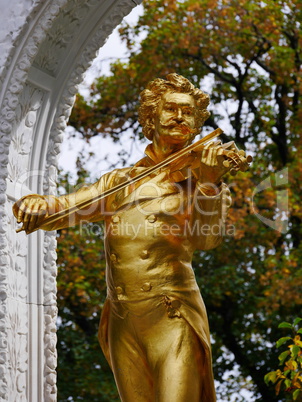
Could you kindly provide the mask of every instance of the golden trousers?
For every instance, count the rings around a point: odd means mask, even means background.
[[[112,366],[121,399],[124,402],[201,402],[202,380],[201,376],[204,357],[203,349],[195,332],[184,318],[172,307],[168,298],[164,296],[159,296],[153,298],[133,303],[129,302],[113,302],[109,317],[108,330],[109,348]]]

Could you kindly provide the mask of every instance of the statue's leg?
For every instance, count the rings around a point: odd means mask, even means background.
[[[155,397],[154,401],[159,402],[166,402],[170,401],[177,402],[202,402],[202,385],[206,383],[205,374],[202,369],[204,360],[203,350],[196,334],[185,320],[180,317],[176,317],[170,318],[165,315],[158,325],[154,332],[153,344],[157,346],[151,348],[148,352],[150,365],[156,368],[154,371],[154,389]]]
[[[137,337],[131,321],[131,316],[127,315],[126,317],[122,318],[110,313],[109,322],[109,347],[113,371],[115,379],[122,402],[154,402],[153,383],[145,357],[144,351]]]
[[[207,374],[203,370],[205,358],[201,344],[196,334],[186,320],[179,315],[169,316],[165,303],[165,298],[161,298],[139,302],[127,307],[128,313],[119,315],[111,313],[109,319],[109,346],[113,370],[122,402],[212,402],[215,400],[202,400],[202,386],[207,383]]]

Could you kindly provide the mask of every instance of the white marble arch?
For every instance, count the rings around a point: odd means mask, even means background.
[[[16,223],[12,216],[11,207],[15,200],[28,193],[55,193],[57,160],[64,129],[71,110],[78,84],[82,81],[83,74],[110,33],[141,0],[0,0],[1,17],[0,36],[0,237],[0,401],[19,402],[56,401],[56,241],[54,232],[44,233],[39,231],[27,236],[22,233],[16,234]]]

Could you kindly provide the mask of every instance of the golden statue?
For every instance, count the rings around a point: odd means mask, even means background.
[[[82,188],[74,193],[61,197],[32,195],[21,198],[13,207],[14,215],[27,234],[39,229],[50,230],[59,229],[77,224],[82,220],[94,222],[105,220],[105,249],[107,265],[106,275],[108,290],[100,324],[99,339],[105,355],[112,368],[122,402],[145,402],[150,401],[171,402],[211,402],[216,400],[211,362],[210,336],[206,312],[191,265],[193,252],[197,249],[204,250],[215,248],[222,240],[223,226],[231,202],[229,188],[220,180],[227,171],[246,170],[250,159],[232,143],[223,144],[219,141],[208,141],[221,133],[220,129],[196,143],[191,144],[209,115],[208,109],[209,97],[183,77],[176,74],[169,74],[165,80],[159,79],[152,81],[142,93],[139,118],[144,134],[152,143],[147,146],[144,158],[129,168],[117,169],[103,176],[95,183]]]

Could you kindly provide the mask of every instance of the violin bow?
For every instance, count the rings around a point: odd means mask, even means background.
[[[37,230],[42,226],[54,223],[61,219],[69,216],[79,210],[86,208],[90,206],[94,203],[98,202],[107,197],[142,179],[155,172],[163,168],[189,153],[196,150],[206,143],[221,135],[224,131],[218,128],[198,141],[172,154],[164,160],[140,173],[134,177],[109,189],[98,195],[87,200],[81,202],[73,206],[57,212],[53,214],[48,217],[38,226],[31,231],[28,231],[27,234],[33,233]],[[23,231],[23,227],[16,230],[17,233]]]

